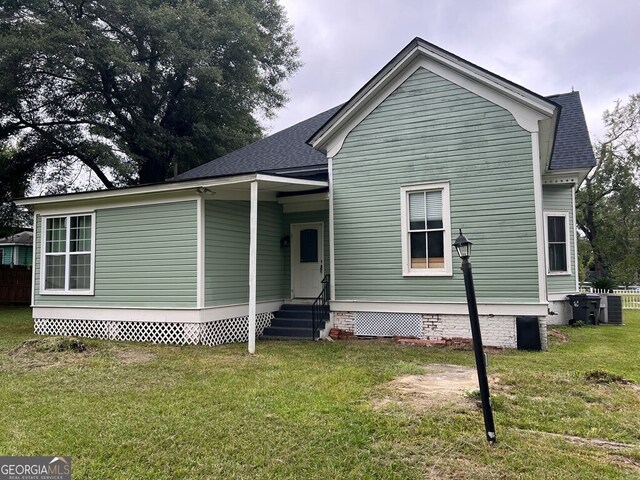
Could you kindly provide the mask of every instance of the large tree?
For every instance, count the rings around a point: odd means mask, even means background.
[[[594,145],[597,164],[578,191],[576,201],[578,226],[589,243],[592,251],[590,258],[597,278],[611,277],[620,283],[630,283],[638,281],[640,270],[640,93],[629,97],[626,103],[618,101],[612,110],[606,111],[603,116],[606,132],[604,139]]]
[[[121,185],[162,181],[169,176],[175,163],[182,171],[230,152],[261,136],[262,131],[255,115],[271,116],[287,99],[281,83],[298,68],[298,52],[285,14],[277,0],[4,0],[0,9],[0,142],[17,148],[10,167],[1,173],[17,180],[36,171],[63,172],[80,162],[91,170],[107,188]]]

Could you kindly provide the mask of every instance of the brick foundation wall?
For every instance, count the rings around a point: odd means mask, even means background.
[[[352,312],[331,312],[332,327],[349,332],[354,332],[354,316]]]
[[[423,338],[437,339],[460,338],[471,338],[471,330],[469,317],[466,315],[444,315],[422,314],[423,326]],[[514,316],[480,316],[480,325],[482,336],[483,344],[489,346],[511,348],[516,348],[517,344],[516,335],[516,322]]]
[[[471,338],[471,329],[468,315],[432,314],[421,314],[422,321],[421,338],[432,339]],[[484,345],[489,346],[508,348],[517,348],[515,316],[480,316],[480,324]],[[354,332],[354,312],[332,312],[332,327],[349,332]],[[541,320],[541,335],[544,349],[546,347],[546,323]]]

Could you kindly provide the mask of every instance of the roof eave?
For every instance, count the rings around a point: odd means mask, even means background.
[[[308,144],[321,151],[325,151],[333,133],[346,123],[366,100],[380,91],[394,78],[396,73],[401,71],[421,55],[425,56],[479,82],[498,90],[505,95],[548,117],[552,117],[558,107],[556,103],[506,79],[484,69],[422,39],[416,38],[410,43],[388,63],[307,140]]]
[[[99,199],[116,199],[135,196],[164,193],[180,192],[191,190],[244,183],[255,181],[270,182],[277,182],[303,186],[321,188],[329,185],[324,181],[302,179],[272,175],[261,173],[253,173],[251,174],[208,178],[202,178],[166,183],[162,183],[108,190],[36,197],[17,199],[13,201],[18,205],[42,205],[94,200]]]

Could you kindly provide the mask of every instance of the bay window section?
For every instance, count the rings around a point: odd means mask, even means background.
[[[72,215],[56,217],[48,217],[43,219],[43,253],[41,294],[93,294],[93,250],[94,238],[93,231],[94,218],[92,213],[84,215]]]
[[[403,217],[403,275],[451,275],[450,221],[449,208],[449,184],[429,184],[429,185],[402,187]]]

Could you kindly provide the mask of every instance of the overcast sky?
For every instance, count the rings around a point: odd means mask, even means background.
[[[591,137],[603,135],[602,114],[617,99],[625,100],[630,94],[640,92],[640,0],[490,0],[281,0],[292,23],[304,66],[285,84],[291,99],[275,120],[266,123],[269,133],[273,133],[346,101],[406,45],[417,36],[478,65],[542,95],[568,92],[574,89],[580,92]]]

